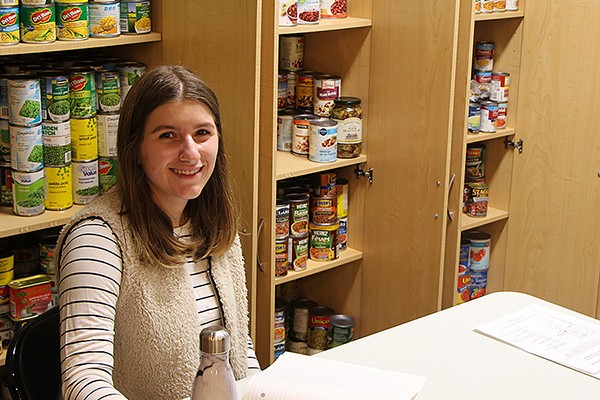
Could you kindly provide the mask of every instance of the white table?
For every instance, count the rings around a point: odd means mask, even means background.
[[[498,292],[421,318],[354,341],[345,345],[320,353],[315,356],[335,360],[425,376],[427,381],[417,400],[463,400],[467,398],[502,399],[584,400],[600,398],[600,380],[531,354],[473,331],[476,326],[488,322],[529,305],[536,303],[584,318],[600,325],[599,321],[526,294],[511,292]],[[241,398],[246,384],[245,380],[238,383]]]

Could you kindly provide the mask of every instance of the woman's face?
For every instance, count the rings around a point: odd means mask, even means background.
[[[166,103],[154,109],[149,115],[146,120],[139,152],[140,160],[155,201],[177,223],[181,216],[187,201],[199,196],[214,170],[218,150],[219,138],[213,115],[209,108],[201,102],[187,99],[180,101]]]

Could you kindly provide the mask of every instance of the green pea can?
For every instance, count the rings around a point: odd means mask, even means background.
[[[58,40],[85,40],[89,38],[89,23],[88,6],[87,2],[75,3],[56,2],[57,36]]]
[[[30,172],[23,172],[12,170],[13,190],[13,210],[14,214],[22,216],[35,216],[43,213],[45,209],[44,200],[45,202],[44,181],[44,170]]]
[[[49,210],[64,210],[70,208],[73,204],[71,164],[58,167],[52,166],[45,166],[45,190],[46,194],[45,201],[45,208]]]
[[[104,194],[112,187],[117,183],[118,179],[118,163],[116,157],[101,157],[98,162],[98,171],[100,194]]]
[[[98,158],[97,122],[97,117],[90,117],[92,118],[80,119],[71,119],[70,122],[71,135],[72,155],[72,159],[76,161],[90,161]]]
[[[9,123],[22,126],[32,126],[40,124],[42,120],[41,113],[41,101],[40,80],[30,75],[22,74],[12,75],[7,77],[7,94],[9,113]]]
[[[118,71],[108,71],[102,70],[96,72],[96,91],[97,95],[98,111],[104,113],[116,113],[120,111],[121,103],[120,77]]]
[[[95,80],[95,72],[92,68],[84,67],[75,67],[69,70],[70,111],[71,118],[81,118],[83,119],[92,117],[96,115],[97,111],[96,85]]]
[[[69,92],[69,87],[68,74],[58,70],[49,70],[40,72],[41,104],[42,121],[48,121],[61,122],[68,121],[70,117]]]
[[[54,122],[42,122],[42,135],[44,162],[44,166],[62,166],[71,162],[71,136],[70,121],[56,123]]]
[[[123,100],[134,83],[142,76],[146,69],[146,65],[142,63],[136,62],[123,62],[116,65],[116,69],[119,73],[120,78],[121,82],[121,96]]]
[[[7,206],[12,207],[13,203],[13,199],[11,169],[9,166],[4,166],[0,165],[0,206]]]
[[[39,171],[43,166],[43,152],[42,125],[26,127],[9,124],[11,160],[11,167],[15,170],[24,172],[29,171]]]
[[[98,160],[94,160],[86,162],[72,162],[73,184],[73,204],[83,205],[88,204],[98,196],[99,192]]]
[[[330,334],[331,338],[330,343],[330,347],[336,347],[343,344],[350,342],[354,337],[355,325],[355,320],[351,316],[340,314],[335,315],[331,316],[329,321],[331,326]]]
[[[0,119],[0,165],[6,165],[10,166],[11,161],[10,148],[10,141],[9,124],[8,120]]]
[[[98,139],[99,157],[117,157],[117,134],[120,115],[117,113],[112,114],[97,114],[98,124]]]
[[[50,43],[56,41],[56,26],[55,7],[54,3],[42,5],[31,5],[21,4],[20,9],[20,27],[21,41],[25,43]]]

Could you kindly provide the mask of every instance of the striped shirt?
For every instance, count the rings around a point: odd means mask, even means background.
[[[73,400],[82,399],[91,400],[107,398],[125,399],[112,385],[114,327],[116,304],[119,294],[123,261],[117,241],[108,225],[100,219],[88,219],[75,225],[64,241],[60,264],[59,298],[60,310],[61,364],[63,387],[63,396],[65,400]],[[199,319],[200,329],[210,325],[218,324],[223,325],[223,314],[211,276],[209,262],[205,260],[195,262],[190,258],[184,267],[191,277]],[[254,352],[252,340],[248,337],[248,375],[258,372],[260,368]],[[175,229],[175,233],[181,241],[189,238],[187,226]]]

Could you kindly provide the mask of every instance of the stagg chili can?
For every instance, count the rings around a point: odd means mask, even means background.
[[[275,276],[278,277],[287,275],[288,271],[289,264],[288,255],[288,238],[276,240],[275,245]]]
[[[70,122],[72,149],[72,159],[75,161],[90,161],[98,158],[98,142],[97,121],[97,117],[89,117],[91,118],[79,119],[71,119]]]
[[[495,44],[496,43],[487,41],[480,41],[476,43],[475,54],[474,69],[480,71],[492,71],[493,67]],[[484,3],[484,11],[489,11],[485,9],[485,0]],[[493,7],[493,0],[492,5]]]
[[[58,40],[73,41],[89,39],[89,25],[88,2],[82,2],[74,3],[56,2],[56,14],[57,36]]]
[[[25,43],[50,43],[56,41],[56,26],[55,7],[54,3],[42,5],[31,5],[21,4],[19,11],[21,41]]]
[[[319,306],[309,309],[308,334],[307,340],[309,348],[319,350],[325,350],[328,348],[331,328],[330,319],[333,314],[334,316],[334,310],[328,307],[322,306]]]
[[[308,234],[304,234],[306,235],[296,237],[290,236],[288,242],[288,253],[289,269],[296,271],[301,271],[306,269],[307,265],[309,246]]]
[[[496,121],[498,117],[498,103],[491,101],[481,101],[481,110],[480,131],[487,133],[495,133],[497,130],[496,125]]]
[[[104,194],[118,182],[118,162],[117,158],[111,157],[100,157],[98,161],[98,168],[99,184],[100,194]]]
[[[22,172],[13,170],[11,173],[13,185],[13,210],[14,214],[22,216],[35,216],[43,213],[45,209],[44,206],[45,197],[44,184],[44,169],[38,171],[30,172]]]
[[[83,205],[88,204],[98,196],[99,192],[98,161],[96,160],[85,162],[72,162],[73,186],[73,204]]]
[[[92,68],[84,67],[72,67],[69,72],[70,118],[83,119],[92,117],[96,115],[97,111],[96,85],[95,80],[95,72]]]
[[[70,107],[69,78],[67,73],[56,70],[48,70],[40,73],[41,101],[42,121],[64,122],[69,120],[70,116]]]
[[[20,39],[19,16],[19,8],[17,7],[18,1],[14,5],[6,7],[0,7],[0,45],[14,45],[19,43]]]
[[[330,261],[339,258],[338,239],[339,222],[331,224],[320,224],[310,223],[309,228],[310,233],[309,240],[309,258],[316,261]]]
[[[289,213],[290,217],[290,235],[295,236],[305,236],[308,232],[309,210],[309,196],[304,194],[289,194],[284,197],[290,203],[290,209]]]
[[[491,243],[491,236],[487,233],[480,231],[468,231],[463,234],[470,242],[470,268],[472,271],[487,270],[489,266]]]
[[[276,240],[281,240],[288,237],[290,228],[290,206],[289,202],[282,198],[278,198],[276,204],[275,227],[275,236]]]
[[[16,321],[21,321],[35,317],[51,308],[53,304],[50,286],[51,286],[51,279],[45,275],[41,274],[13,280],[8,284],[9,288],[10,310],[10,317]]]
[[[301,71],[304,66],[303,60],[304,56],[304,43],[305,41],[304,36],[298,35],[281,35],[279,43],[279,67],[284,70],[291,71]]]
[[[41,99],[40,82],[38,78],[23,74],[9,76],[6,78],[7,84],[7,93],[9,113],[9,123],[21,126],[37,126],[42,122],[41,107]]]
[[[309,133],[309,153],[308,157],[310,161],[326,163],[337,161],[337,122],[328,118],[319,118],[310,122]]]
[[[118,1],[104,3],[94,2],[89,4],[89,25],[90,37],[112,37],[120,35],[121,31],[120,22],[120,6]]]
[[[296,114],[295,110],[287,109],[282,111],[278,112],[277,121],[277,151],[283,151],[290,152],[292,151],[293,123],[294,115]]]
[[[100,70],[95,73],[96,93],[97,96],[98,112],[105,113],[116,113],[120,112],[121,102],[120,75],[115,71],[110,71]]]
[[[125,0],[120,2],[120,26],[122,34],[143,34],[151,32],[151,10],[150,1],[137,1]]]
[[[483,217],[487,216],[488,203],[489,193],[489,186],[487,183],[479,182],[469,182],[469,196],[467,204],[467,215],[474,217]]]
[[[43,154],[42,125],[32,126],[17,126],[9,124],[10,145],[11,159],[11,167],[15,170],[24,172],[37,171],[41,169],[44,165]]]
[[[507,102],[508,98],[510,82],[510,74],[507,72],[499,72],[493,71],[492,73],[490,89],[490,100],[498,102]]]
[[[314,77],[313,92],[313,113],[318,116],[325,117],[329,117],[335,105],[335,100],[340,97],[341,89],[341,76],[322,74]]]
[[[98,153],[100,157],[117,157],[117,134],[120,115],[116,113],[111,114],[97,114]]]
[[[335,347],[349,342],[353,340],[355,329],[355,320],[351,316],[340,314],[336,314],[330,317],[331,333],[330,332],[331,340],[330,347]]]
[[[308,156],[309,152],[310,130],[311,122],[319,118],[311,114],[297,114],[293,116],[292,139],[292,148],[291,150],[293,154],[301,156]]]
[[[337,196],[333,195],[334,196],[310,196],[310,207],[309,211],[310,221],[319,224],[331,224],[337,222],[338,218],[337,207]]]
[[[298,75],[298,81],[296,87],[296,107],[300,110],[307,112],[313,112],[313,100],[314,82],[315,78],[321,74],[315,71],[301,71]]]
[[[44,166],[45,184],[45,209],[50,210],[65,210],[73,206],[72,181],[71,164],[61,166]]]

